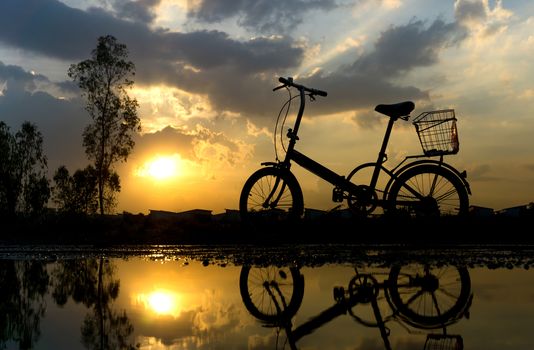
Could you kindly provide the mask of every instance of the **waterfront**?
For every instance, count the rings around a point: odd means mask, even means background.
[[[2,268],[2,324],[0,344],[7,349],[102,349],[129,348],[152,349],[291,349],[286,336],[290,331],[296,349],[423,349],[431,334],[439,334],[439,341],[462,342],[466,349],[526,349],[534,346],[530,328],[534,315],[534,250],[527,247],[465,247],[434,250],[416,250],[393,246],[286,245],[268,247],[244,246],[124,246],[102,249],[89,246],[3,246],[0,252]],[[432,292],[438,299],[440,312],[432,314],[427,308],[437,304],[427,297],[412,305],[422,287],[413,285],[403,291],[402,276],[424,276],[427,270],[439,279]],[[279,286],[292,312],[284,320],[272,302],[263,307],[254,296],[259,294],[265,299],[265,290],[275,291]],[[378,283],[376,298],[352,299],[362,282],[355,275],[364,276]],[[260,281],[260,289],[253,290],[254,281],[243,283],[243,272],[247,268],[251,279],[261,276],[271,282],[269,289]],[[375,301],[389,336],[384,338],[372,306]],[[309,332],[304,330],[309,319],[316,319]],[[397,299],[391,302],[391,291],[397,288]],[[290,321],[291,327],[283,329],[281,320]],[[292,285],[288,293],[280,286]],[[325,309],[331,311],[329,318],[324,318]]]

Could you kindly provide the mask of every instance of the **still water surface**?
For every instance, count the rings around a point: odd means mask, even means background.
[[[363,349],[534,349],[534,252],[528,249],[471,249],[441,251],[387,250],[338,247],[302,247],[297,249],[269,248],[260,249],[250,248],[210,249],[195,247],[150,247],[140,250],[109,250],[105,251],[76,249],[4,247],[0,249],[0,282],[2,286],[0,305],[0,349]]]

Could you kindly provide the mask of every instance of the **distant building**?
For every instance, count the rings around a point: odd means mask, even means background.
[[[195,209],[181,212],[175,212],[159,210],[150,210],[148,215],[152,218],[157,219],[170,219],[178,221],[187,221],[206,222],[211,220],[211,216],[212,211],[203,209]]]
[[[149,210],[149,217],[155,219],[177,219],[177,214],[179,213],[169,211],[157,210]]]
[[[212,216],[212,212],[211,210],[199,209],[192,209],[194,210],[190,210],[177,213],[177,218],[180,220],[189,221],[206,222],[211,220]]]
[[[212,219],[215,221],[228,223],[229,222],[236,222],[240,221],[240,215],[239,210],[233,209],[225,209],[225,212],[220,213],[212,215]]]
[[[321,218],[325,216],[327,212],[323,210],[309,208],[305,208],[304,214],[304,218],[307,220],[315,220]]]
[[[481,217],[489,217],[494,216],[495,212],[493,208],[484,207],[473,205],[472,204],[469,208],[469,214],[470,216]]]
[[[513,217],[519,217],[523,216],[532,215],[532,208],[531,210],[532,205],[529,203],[528,205],[524,205],[516,206],[499,210],[495,213],[502,216]]]

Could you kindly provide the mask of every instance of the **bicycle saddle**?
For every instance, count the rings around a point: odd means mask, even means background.
[[[409,115],[413,110],[415,108],[415,104],[411,101],[407,101],[394,104],[380,104],[375,107],[375,111],[388,116],[396,118]]]

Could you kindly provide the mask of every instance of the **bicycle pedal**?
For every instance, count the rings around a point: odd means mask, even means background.
[[[337,187],[333,189],[332,197],[332,201],[335,202],[343,202],[343,190],[340,188]]]
[[[344,300],[345,292],[344,288],[341,286],[336,286],[335,288],[334,286],[333,292],[334,300],[337,302],[341,302]]]

